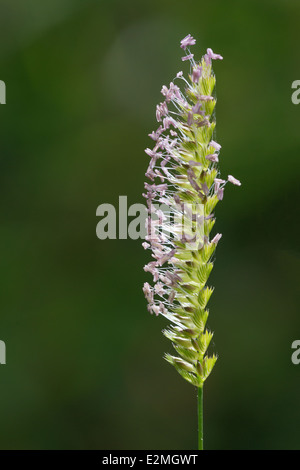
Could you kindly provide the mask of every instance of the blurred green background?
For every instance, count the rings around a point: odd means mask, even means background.
[[[178,71],[188,69],[181,61],[180,40],[190,32],[198,40],[194,52],[199,59],[209,46],[225,58],[214,65],[218,83],[217,138],[222,145],[221,172],[241,179],[243,186],[227,188],[223,203],[217,209],[217,231],[224,234],[210,282],[216,289],[210,303],[210,328],[215,331],[214,348],[220,358],[205,388],[205,444],[207,449],[300,449],[300,368],[291,363],[291,343],[300,337],[299,298],[299,224],[298,220],[300,152],[300,108],[291,103],[291,83],[300,78],[299,41],[299,0],[204,1],[200,0],[105,1],[85,0],[0,0],[0,79],[7,83],[7,105],[0,107],[0,287],[0,337],[7,345],[7,366],[0,366],[0,448],[9,449],[195,449],[197,444],[196,391],[161,358],[171,347],[161,333],[167,322],[148,314],[141,287],[150,276],[141,269],[149,259],[138,240],[99,240],[96,236],[96,207],[104,202],[118,205],[119,195],[127,195],[129,204],[145,202],[141,196],[148,159],[143,149],[152,144],[147,134],[155,128],[155,104],[161,100],[160,87],[170,82]]]

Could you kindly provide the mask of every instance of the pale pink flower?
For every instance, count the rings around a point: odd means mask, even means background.
[[[217,154],[210,154],[205,157],[205,158],[210,161],[214,162],[218,162],[219,161],[218,156]]]
[[[216,142],[212,140],[210,143],[210,147],[211,145],[216,151],[220,151],[221,147],[222,149],[221,145]]]
[[[180,47],[185,50],[188,46],[192,46],[196,44],[196,40],[189,34],[182,40],[181,39],[181,43]]]
[[[190,54],[181,58],[182,61],[185,61],[193,59],[194,55],[195,54]]]
[[[222,234],[218,233],[211,241],[211,243],[217,244],[220,240],[222,238]]]
[[[207,55],[210,59],[217,60],[223,60],[223,57],[221,55],[217,54],[214,53],[212,49],[208,48],[210,49],[207,49]]]
[[[231,175],[228,175],[228,182],[229,182],[235,185],[240,186],[241,186],[241,182],[235,178]]]
[[[201,68],[198,64],[196,67],[194,67],[192,74],[192,80],[194,83],[198,83],[200,78],[202,74],[202,66]]]

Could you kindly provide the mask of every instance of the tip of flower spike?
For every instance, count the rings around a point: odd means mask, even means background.
[[[196,44],[196,40],[189,34],[182,40],[181,39],[180,47],[185,50],[188,46],[191,46]]]

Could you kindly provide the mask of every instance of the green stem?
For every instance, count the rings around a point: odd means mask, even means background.
[[[198,388],[198,450],[202,450],[204,449],[203,444],[203,386],[199,387]]]

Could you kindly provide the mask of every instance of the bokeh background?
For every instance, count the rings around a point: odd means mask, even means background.
[[[145,3],[138,0],[43,0],[0,0],[0,78],[7,84],[7,105],[0,107],[0,338],[7,344],[7,365],[0,367],[0,448],[6,449],[195,449],[197,444],[196,393],[161,357],[171,347],[161,333],[167,322],[149,315],[141,289],[148,276],[141,268],[149,259],[139,240],[99,240],[96,236],[96,208],[103,203],[118,205],[119,195],[127,195],[129,204],[145,202],[141,196],[148,159],[143,150],[152,143],[147,135],[155,128],[155,104],[161,100],[160,87],[170,82],[179,70],[187,70],[180,59],[179,41],[190,32],[198,40],[194,53],[200,58],[208,46],[224,56],[224,61],[214,64],[218,82],[217,137],[222,146],[221,171],[243,180],[242,188],[228,187],[223,202],[217,209],[217,231],[223,233],[211,282],[216,288],[210,303],[210,328],[215,331],[214,348],[220,358],[205,388],[205,444],[207,449],[300,449],[300,367],[291,363],[291,343],[300,337],[299,298],[299,194],[300,108],[291,103],[291,83],[300,78],[299,41],[299,0],[212,0],[154,0]]]

